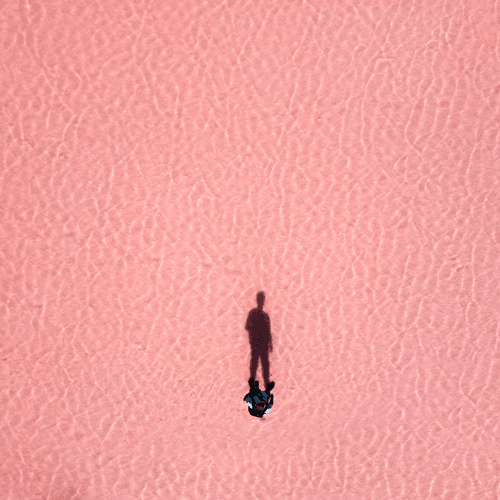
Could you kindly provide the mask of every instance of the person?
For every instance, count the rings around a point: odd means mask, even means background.
[[[265,295],[263,291],[259,291],[256,297],[258,307],[253,309],[249,312],[245,327],[249,334],[249,340],[251,349],[250,376],[253,381],[256,375],[259,358],[261,361],[262,371],[266,388],[270,382],[269,379],[270,374],[269,355],[269,351],[273,352],[273,347],[269,315],[263,311],[263,307],[265,300]]]
[[[259,382],[254,380],[253,378],[249,378],[250,392],[244,396],[244,400],[248,407],[248,410],[251,415],[256,417],[261,418],[270,412],[274,402],[274,395],[270,392],[274,387],[274,382],[270,382],[266,387],[266,391],[261,391],[259,387]]]

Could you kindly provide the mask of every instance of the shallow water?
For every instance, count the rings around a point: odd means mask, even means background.
[[[7,2],[0,19],[2,109],[0,389],[0,497],[9,500],[122,500],[179,498],[354,499],[496,499],[499,495],[499,258],[500,196],[498,5],[487,0],[480,7],[470,2],[264,2]],[[248,390],[250,351],[244,325],[258,290],[264,290],[273,336],[270,376],[276,383],[273,411],[262,420],[250,417],[242,398]]]

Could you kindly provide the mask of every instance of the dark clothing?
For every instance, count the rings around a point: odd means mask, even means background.
[[[262,391],[258,388],[258,382],[255,386],[251,387],[249,393],[245,395],[244,400],[248,407],[248,412],[253,416],[261,418],[265,415],[270,412],[274,402],[274,395],[267,391]]]
[[[273,350],[269,315],[259,308],[255,308],[250,311],[247,319],[245,328],[249,333],[249,338],[252,355],[250,365],[250,376],[255,379],[259,359],[260,357],[263,372],[264,382],[266,386],[269,382],[270,369],[269,362],[269,350]]]

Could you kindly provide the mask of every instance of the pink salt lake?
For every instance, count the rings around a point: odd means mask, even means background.
[[[230,1],[5,0],[0,11],[1,88],[0,349],[0,500],[276,499],[437,499],[492,500],[500,497],[500,251],[500,183],[500,7],[496,1]],[[264,289],[273,336],[270,377],[276,381],[274,409],[263,420],[249,416],[243,397],[248,390],[250,351],[244,324],[258,291]]]

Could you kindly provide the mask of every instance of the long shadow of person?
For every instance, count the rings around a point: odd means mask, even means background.
[[[258,307],[253,309],[249,312],[245,327],[249,334],[249,338],[251,350],[250,375],[249,383],[251,388],[254,384],[259,359],[261,360],[262,370],[266,389],[270,387],[270,383],[274,388],[274,382],[269,381],[270,372],[269,355],[269,351],[273,351],[270,321],[269,315],[263,311],[263,307],[265,300],[265,295],[263,291],[259,291],[256,297]]]

